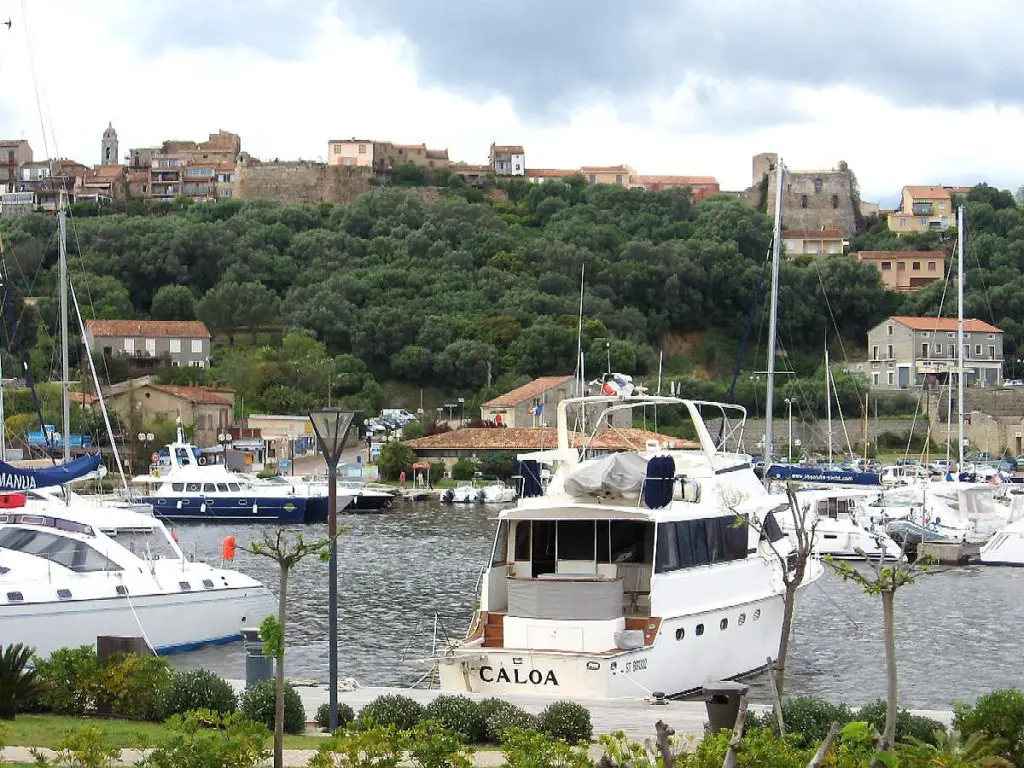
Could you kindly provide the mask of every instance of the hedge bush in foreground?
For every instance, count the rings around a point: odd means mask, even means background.
[[[486,724],[478,703],[464,696],[452,695],[442,695],[434,699],[425,709],[423,717],[439,724],[446,729],[459,735],[467,742],[475,743],[483,740],[486,732]]]
[[[590,741],[593,729],[589,710],[575,702],[567,701],[556,701],[551,704],[540,713],[538,719],[541,730],[557,739],[561,739],[570,744],[576,744],[582,741]]]
[[[411,730],[423,719],[424,709],[419,703],[407,696],[396,694],[390,694],[378,697],[363,707],[359,714],[358,722],[361,728],[368,728],[374,726],[393,726],[399,730]]]
[[[243,694],[240,701],[240,708],[245,717],[254,722],[262,724],[273,732],[275,716],[275,680],[265,680],[247,689]],[[305,729],[305,711],[300,697],[287,682],[284,687],[284,701],[285,705],[284,722],[284,731],[293,734],[302,734]]]
[[[330,726],[330,707],[329,703],[324,703],[319,706],[314,717],[314,723],[321,729],[327,731]],[[353,708],[346,704],[338,703],[338,727],[344,727],[355,720],[355,714]]]

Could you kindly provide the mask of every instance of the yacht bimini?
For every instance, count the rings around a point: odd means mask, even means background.
[[[527,483],[517,505],[500,513],[492,556],[482,575],[479,604],[465,640],[449,646],[438,658],[442,689],[492,694],[529,693],[552,696],[600,698],[643,695],[658,691],[671,695],[695,691],[710,679],[734,678],[757,672],[778,652],[784,605],[784,569],[790,566],[791,545],[773,517],[778,500],[768,495],[753,471],[747,456],[722,450],[710,436],[700,411],[712,408],[717,416],[740,414],[739,435],[747,414],[738,406],[641,395],[565,399],[558,405],[558,449],[550,454],[554,471],[545,493]],[[604,408],[604,414],[654,404],[677,407],[690,417],[700,442],[696,449],[680,450],[675,443],[646,443],[635,451],[583,458],[570,443],[566,407]],[[811,562],[804,584],[821,575],[821,564]]]
[[[92,505],[64,502],[57,496],[37,490],[4,495],[4,508],[0,510],[0,636],[7,642],[23,642],[44,657],[57,648],[94,645],[98,636],[143,637],[156,652],[164,653],[240,639],[240,628],[256,625],[276,608],[265,586],[244,574],[188,560],[162,523],[154,516],[112,507],[99,511]]]

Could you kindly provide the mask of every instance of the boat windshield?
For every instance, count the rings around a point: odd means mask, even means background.
[[[112,539],[139,557],[166,558],[176,559],[180,556],[160,529],[153,528],[148,529],[138,528],[128,529],[122,528],[103,530]]]
[[[654,527],[652,523],[623,520],[602,520],[570,519],[566,520],[529,520],[503,521],[499,530],[493,559],[494,564],[510,561],[519,564],[530,564],[529,571],[533,578],[547,574],[574,574],[612,572],[612,565],[653,564]],[[510,522],[513,527],[511,538],[508,534]]]
[[[20,552],[49,560],[76,572],[119,571],[123,569],[84,541],[52,532],[12,525],[0,528],[0,548]]]

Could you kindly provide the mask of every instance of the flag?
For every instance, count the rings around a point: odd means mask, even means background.
[[[632,377],[620,373],[608,374],[608,376],[602,386],[602,393],[609,396],[619,394],[617,395],[628,396],[633,392]]]

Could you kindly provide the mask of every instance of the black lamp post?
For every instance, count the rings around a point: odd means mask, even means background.
[[[338,728],[338,694],[337,562],[337,469],[346,435],[353,420],[354,413],[334,408],[326,408],[309,413],[318,446],[328,467],[329,483],[328,530],[329,538],[329,685],[329,722],[331,733]]]

